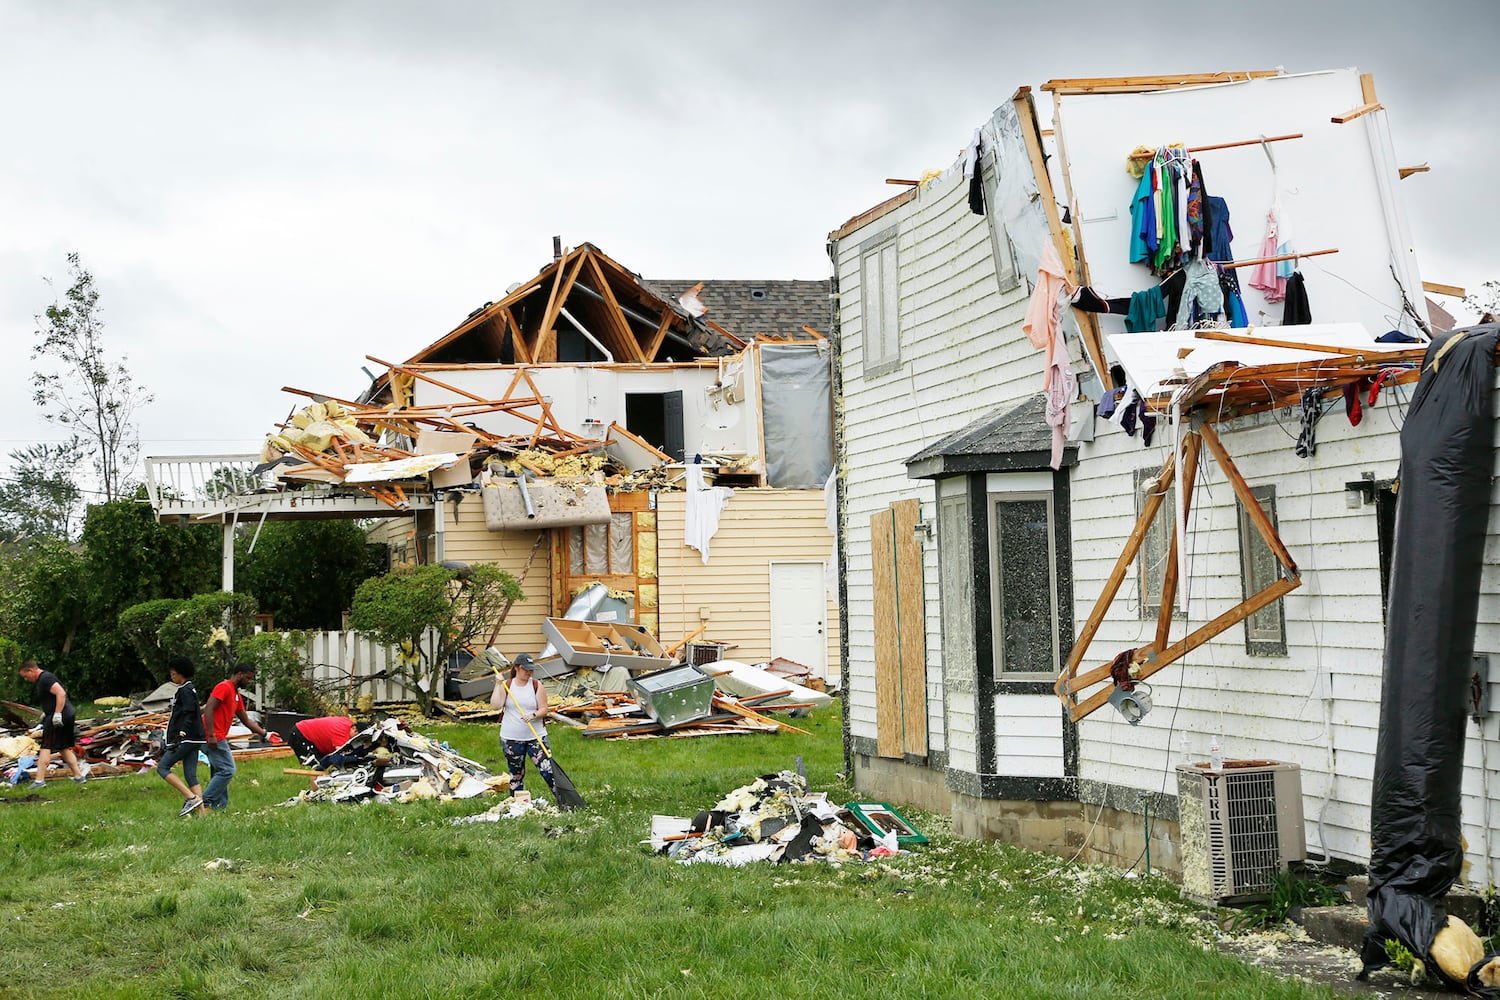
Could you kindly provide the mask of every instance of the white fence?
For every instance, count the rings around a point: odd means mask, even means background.
[[[308,652],[309,678],[318,689],[326,692],[331,699],[353,705],[361,695],[370,694],[376,702],[412,700],[416,694],[400,677],[400,650],[373,642],[353,631],[310,632]],[[423,646],[429,658],[437,646],[437,633],[433,630],[424,638]]]

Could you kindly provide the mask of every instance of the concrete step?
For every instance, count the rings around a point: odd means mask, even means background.
[[[1484,910],[1484,897],[1474,890],[1466,886],[1454,886],[1448,893],[1444,901],[1449,914],[1458,917],[1477,930],[1483,924]],[[1350,876],[1347,881],[1352,904],[1364,911],[1368,895],[1368,876]]]
[[[1335,906],[1302,908],[1299,921],[1310,938],[1321,943],[1358,950],[1369,924],[1365,906],[1347,904]]]

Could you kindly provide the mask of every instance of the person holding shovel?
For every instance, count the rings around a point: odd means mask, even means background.
[[[500,674],[491,697],[491,706],[501,709],[500,742],[510,776],[510,787],[513,794],[523,790],[526,759],[530,757],[549,789],[556,797],[556,785],[544,719],[549,713],[546,690],[534,676],[534,659],[528,654],[521,654],[515,660],[508,680]]]

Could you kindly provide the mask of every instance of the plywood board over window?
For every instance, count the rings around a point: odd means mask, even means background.
[[[914,528],[920,517],[919,500],[894,501],[887,510],[874,514],[870,520],[874,593],[875,663],[878,755],[888,757],[927,756],[927,728],[924,596],[922,574],[922,545],[914,538]]]
[[[615,592],[628,594],[632,597],[636,621],[656,633],[658,629],[657,551],[656,514],[650,508],[650,495],[645,493],[621,493],[608,496],[612,515],[608,524],[556,529],[553,534],[554,614],[561,615],[578,591],[594,583],[602,583]]]

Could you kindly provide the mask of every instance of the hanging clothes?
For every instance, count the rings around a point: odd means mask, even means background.
[[[965,176],[968,182],[968,203],[972,213],[981,216],[985,214],[980,156],[983,150],[981,129],[975,129],[966,153],[965,168]]]
[[[1197,159],[1191,162],[1191,176],[1188,187],[1187,216],[1190,238],[1190,251],[1193,256],[1198,256],[1205,240],[1206,226],[1205,200],[1206,194],[1204,190],[1201,168]]]
[[[1070,365],[1061,326],[1061,316],[1064,305],[1072,298],[1074,289],[1068,282],[1064,267],[1051,240],[1044,242],[1039,258],[1037,281],[1031,296],[1023,323],[1023,329],[1032,345],[1045,350],[1044,371],[1044,391],[1047,398],[1045,422],[1053,429],[1052,468],[1059,468],[1064,444],[1070,427],[1070,405],[1078,392],[1077,378]]]
[[[733,494],[732,490],[726,487],[710,487],[705,484],[703,465],[696,463],[685,465],[686,489],[684,520],[684,544],[700,551],[703,564],[708,564],[710,541],[718,529],[721,515]]]
[[[1065,350],[1057,354],[1048,372],[1046,399],[1046,421],[1052,432],[1052,442],[1050,465],[1053,470],[1059,470],[1068,434],[1071,427],[1071,402],[1078,397],[1078,382]]]
[[[1282,326],[1307,325],[1313,321],[1306,292],[1304,279],[1299,271],[1294,271],[1287,280],[1284,313]]]
[[[1233,236],[1230,224],[1230,211],[1224,199],[1216,196],[1207,198],[1205,207],[1206,227],[1204,256],[1209,260],[1222,263],[1234,260],[1231,245]]]
[[[1159,286],[1165,303],[1165,316],[1175,316],[1178,310],[1185,285],[1185,275],[1182,269],[1177,269],[1166,276]]]
[[[1169,157],[1168,150],[1161,150],[1156,167],[1156,201],[1160,221],[1158,246],[1153,256],[1153,267],[1160,272],[1175,265],[1178,255],[1178,201],[1177,186],[1178,174],[1176,165]]]
[[[1319,387],[1305,389],[1301,396],[1300,431],[1295,447],[1295,453],[1300,457],[1308,457],[1316,454],[1316,426],[1322,415],[1322,402],[1326,390]]]
[[[1231,269],[1220,271],[1219,280],[1224,303],[1224,312],[1232,328],[1246,328],[1249,324],[1239,285],[1236,271]]]
[[[1175,317],[1174,326],[1179,329],[1188,329],[1192,324],[1192,308],[1196,305],[1203,317],[1217,314],[1223,307],[1223,296],[1217,272],[1202,260],[1192,259],[1181,269],[1184,276],[1184,291]]]
[[[1265,300],[1269,303],[1281,302],[1285,297],[1285,279],[1278,276],[1275,264],[1268,262],[1255,265],[1252,269],[1249,281],[1250,287],[1260,290],[1264,293]],[[1279,232],[1279,205],[1274,202],[1268,211],[1266,232],[1262,244],[1260,256],[1264,258],[1275,257],[1281,244]]]
[[[1160,286],[1154,286],[1150,288],[1131,294],[1125,322],[1126,332],[1153,332],[1159,329],[1159,324],[1166,314],[1164,302]]]
[[[1129,263],[1148,262],[1156,247],[1154,217],[1151,207],[1153,172],[1148,164],[1142,175],[1131,201],[1131,228],[1129,246]]]

